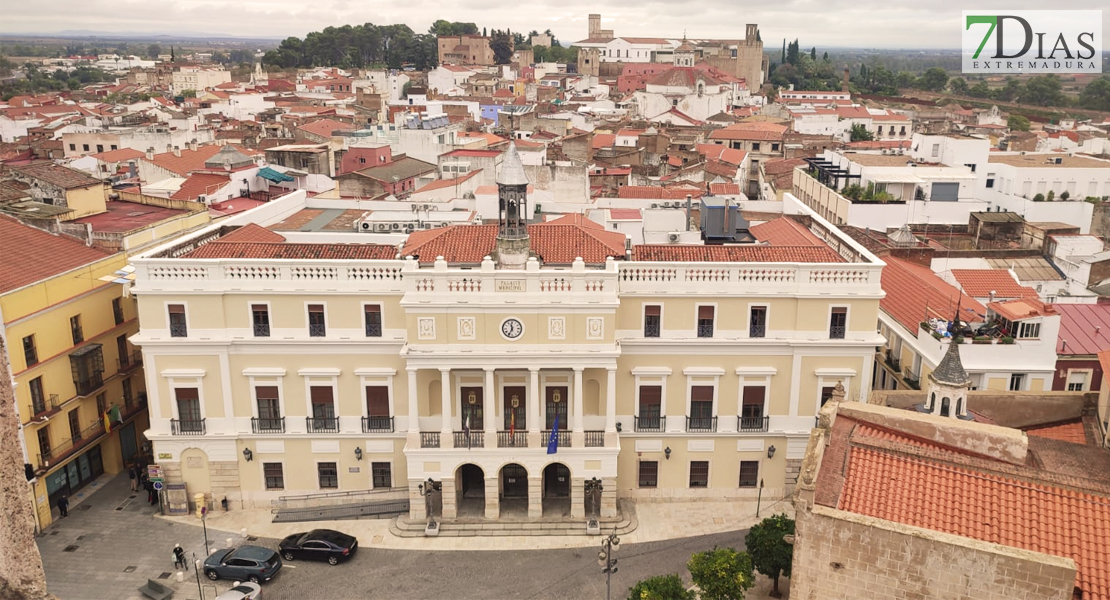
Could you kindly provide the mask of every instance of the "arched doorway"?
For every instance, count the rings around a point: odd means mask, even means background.
[[[458,518],[480,518],[484,515],[485,505],[485,480],[484,471],[475,464],[463,464],[456,470],[456,484],[457,514]]]
[[[552,463],[544,468],[542,480],[543,484],[542,497],[543,517],[570,517],[570,509],[571,478],[569,468],[562,463]]]
[[[528,511],[528,472],[522,465],[510,462],[501,468],[500,479],[500,490],[501,494],[500,511],[502,517],[526,518]]]

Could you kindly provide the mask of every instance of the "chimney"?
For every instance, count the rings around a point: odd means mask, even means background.
[[[173,152],[176,157],[180,157],[181,155],[181,151],[179,146],[173,146]]]
[[[193,151],[197,151],[198,147],[198,144],[196,139],[194,139],[189,142],[188,146],[189,150]]]
[[[129,178],[135,178],[137,175],[137,170],[135,161],[129,161],[128,166]]]
[[[849,93],[849,70],[846,66],[843,71],[842,93]]]
[[[687,193],[686,197],[685,212],[686,222],[684,230],[686,231],[690,231],[691,220],[692,200],[692,195]]]
[[[172,144],[167,144],[166,148],[166,152],[169,153],[169,152],[173,152],[174,148]]]
[[[149,147],[146,152],[146,158],[149,160],[153,160],[154,154],[155,151],[153,147]]]

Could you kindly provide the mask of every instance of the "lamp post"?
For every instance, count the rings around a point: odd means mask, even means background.
[[[610,600],[611,588],[611,575],[618,571],[617,560],[612,556],[620,548],[620,539],[615,532],[602,539],[601,549],[598,554],[598,563],[602,568],[602,572],[606,574],[606,600]]]
[[[205,551],[206,557],[209,553],[206,523],[207,507],[205,506],[201,508],[201,514],[202,526],[204,534],[205,547]]]
[[[757,499],[757,507],[756,515],[757,519],[759,516],[761,501],[762,490],[764,486],[764,481],[761,477],[759,484],[759,489]]]
[[[418,489],[421,496],[425,498],[426,510],[426,515],[428,519],[428,526],[433,529],[437,526],[433,515],[434,509],[434,499],[435,495],[441,493],[441,483],[430,478],[424,483],[418,485]]]
[[[200,575],[201,565],[201,561],[195,557],[195,553],[193,553],[197,582],[198,588],[198,592],[200,600],[204,600],[203,591],[201,585]]]
[[[598,507],[603,487],[602,482],[596,477],[584,482],[584,487],[585,495],[590,498],[592,510],[592,515],[587,526],[592,527],[598,527]]]

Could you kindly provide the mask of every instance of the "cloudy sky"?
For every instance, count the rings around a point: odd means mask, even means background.
[[[723,38],[743,37],[744,23],[759,23],[765,45],[778,48],[783,38],[799,38],[803,47],[820,46],[895,48],[959,48],[961,12],[970,5],[950,0],[911,2],[900,0],[777,0],[766,2],[736,2],[685,0],[646,0],[638,4],[608,0],[534,0],[525,4],[490,0],[457,0],[447,3],[429,0],[408,0],[401,2],[338,0],[244,0],[237,2],[202,0],[157,1],[151,0],[55,0],[40,2],[5,2],[0,33],[47,33],[78,30],[82,31],[181,34],[198,33],[274,37],[298,36],[333,25],[367,23],[381,24],[404,23],[423,33],[436,18],[475,23],[479,26],[524,31],[550,29],[564,44],[585,38],[587,13],[602,13],[604,28],[614,29],[617,35],[680,37],[685,30],[690,37]],[[1033,0],[995,0],[972,3],[971,8],[992,10],[1043,9],[1047,4]],[[1102,9],[1099,0],[1068,0],[1051,7],[1076,10]],[[1108,9],[1103,16],[1104,30],[1110,15]]]

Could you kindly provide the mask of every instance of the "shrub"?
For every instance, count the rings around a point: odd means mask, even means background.
[[[1050,202],[1054,201],[1055,196],[1055,192],[1053,190],[1049,190],[1049,191],[1047,195],[1046,200]]]
[[[933,331],[932,334],[933,337],[938,340],[942,339],[943,336],[938,332]]]
[[[751,556],[745,552],[739,552],[732,548],[714,548],[713,550],[693,554],[687,564],[693,580],[700,590],[700,599],[705,600],[738,600],[744,598],[744,593],[754,585],[754,574]]]
[[[1040,193],[1037,193],[1033,198],[1034,203],[1035,202],[1043,202],[1045,199],[1044,195]]]
[[[681,578],[675,574],[661,576],[656,576],[639,582],[630,588],[628,600],[696,600],[696,593],[687,589]]]
[[[1065,201],[1069,200],[1070,196],[1070,192],[1069,192],[1065,190],[1065,191],[1061,193],[1059,197],[1061,201]]]
[[[973,344],[987,344],[991,343],[991,338],[987,336],[975,336],[973,339]]]
[[[773,598],[782,597],[778,587],[780,574],[791,577],[793,547],[785,541],[784,536],[795,534],[795,521],[784,514],[779,514],[766,519],[751,528],[745,538],[745,545],[751,555],[755,567],[759,572],[773,580],[773,588],[770,594]]]
[[[1013,344],[1014,342],[1014,338],[1009,336],[1004,336],[1006,337],[1001,338],[1001,343],[1006,344]]]

